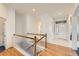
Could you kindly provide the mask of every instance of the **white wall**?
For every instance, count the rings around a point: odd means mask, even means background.
[[[36,29],[37,31],[36,26],[35,17],[32,17],[34,16],[30,14],[26,14],[26,33],[36,33]]]
[[[75,16],[73,16],[72,19],[72,45],[73,49],[77,50],[77,22],[78,18]]]
[[[13,35],[15,32],[15,10],[12,8],[10,8],[10,9],[5,6],[4,4],[0,4],[0,17],[4,18],[6,20],[5,23],[5,35],[4,40],[5,38],[5,44],[6,48],[14,46],[13,45],[12,41]]]
[[[15,33],[18,34],[24,34],[26,31],[26,23],[25,16],[18,13],[16,13],[16,15],[15,20],[16,18],[15,23]]]
[[[47,33],[48,35],[47,34],[48,38],[48,42],[51,43],[53,42],[54,38],[54,21],[52,17],[46,13],[44,14],[42,14],[41,17],[41,25],[40,29],[41,27],[40,33]]]
[[[7,20],[7,10],[5,6],[6,5],[0,4],[0,20],[1,18],[0,22],[3,20]],[[3,43],[4,46],[4,44],[5,43],[1,42],[0,47]],[[4,41],[3,38],[2,41]],[[4,26],[5,28],[5,25]]]
[[[16,34],[24,34],[27,35],[25,34],[30,32],[31,33],[35,33],[35,23],[36,25],[34,17],[28,14],[26,15],[21,14],[17,13],[16,12],[16,16],[15,25],[16,23],[15,27],[16,31],[15,30]]]
[[[77,32],[79,35],[79,18],[78,16],[77,25]]]
[[[11,39],[12,38],[8,38],[8,37],[10,34],[9,35],[10,31],[10,30],[13,31],[14,27],[13,26],[15,25],[13,23],[15,22],[11,21],[10,20],[9,16],[11,16],[11,12],[10,14],[9,11],[7,7],[3,4],[0,4],[0,17],[4,18],[6,20],[5,23],[5,35],[4,39],[5,43],[4,43],[6,46],[7,47],[8,45],[12,45],[10,44],[9,43]],[[14,20],[12,17],[11,20],[13,19]],[[11,25],[12,23],[13,25]],[[11,29],[11,28],[12,28],[13,29]],[[9,41],[9,39],[10,39],[10,40]]]
[[[8,8],[8,9],[7,13],[8,11],[7,18],[7,19],[5,23],[5,42],[6,48],[12,47],[13,45],[13,35],[15,32],[15,9],[13,8]]]
[[[1,17],[0,18],[0,46],[4,45],[4,38],[5,26],[5,19]]]
[[[7,9],[4,4],[1,4],[0,2],[0,17],[2,17],[6,19],[7,19],[8,10]]]
[[[77,47],[79,47],[79,17],[78,15],[77,26],[77,41],[78,39],[77,43]]]

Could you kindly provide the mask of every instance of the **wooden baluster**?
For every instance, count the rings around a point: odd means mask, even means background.
[[[36,56],[37,55],[36,46],[36,35],[34,38],[35,43],[34,48],[34,55]]]
[[[47,48],[47,34],[45,34],[45,48]]]

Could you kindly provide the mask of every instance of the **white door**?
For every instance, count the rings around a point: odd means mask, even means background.
[[[5,24],[4,23],[5,19],[1,18],[0,19],[0,46],[4,44],[4,26]]]

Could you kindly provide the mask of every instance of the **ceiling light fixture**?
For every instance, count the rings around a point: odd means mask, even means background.
[[[31,10],[34,12],[37,10],[34,8]]]

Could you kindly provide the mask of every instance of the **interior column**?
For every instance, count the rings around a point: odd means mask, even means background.
[[[75,16],[73,17],[72,18],[72,48],[76,50],[77,50],[77,17]]]

